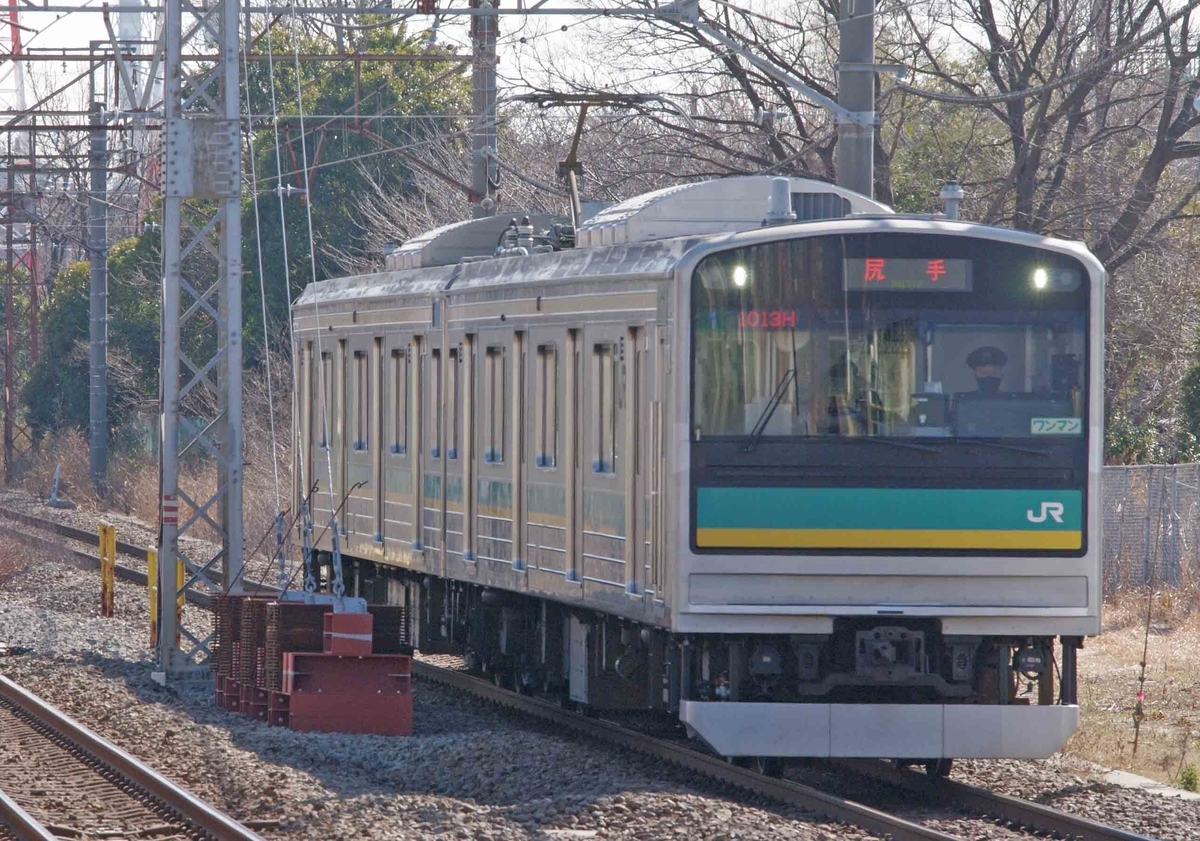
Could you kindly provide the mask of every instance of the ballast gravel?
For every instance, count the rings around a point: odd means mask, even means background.
[[[152,660],[147,644],[145,589],[117,580],[115,619],[98,618],[99,575],[44,554],[8,545],[0,550],[23,557],[22,565],[0,584],[0,645],[30,647],[28,655],[0,657],[1,671],[239,820],[272,819],[280,823],[263,834],[296,839],[799,839],[805,841],[871,838],[870,834],[720,788],[670,766],[565,735],[437,685],[419,682],[415,691],[415,735],[405,738],[298,733],[265,726],[213,708],[208,684],[159,686],[150,679]],[[1043,763],[1000,760],[959,761],[955,779],[1036,801],[1154,837],[1181,841],[1200,837],[1200,804],[1097,783],[1058,758]],[[923,808],[895,795],[859,789],[850,795],[963,839],[1029,838],[1027,834],[939,808]],[[211,615],[188,605],[184,623],[195,632],[208,631]]]
[[[415,690],[416,734],[407,738],[301,733],[266,726],[214,708],[208,684],[159,686],[150,679],[144,589],[117,580],[115,619],[98,618],[98,574],[31,554],[25,567],[0,584],[0,642],[33,649],[27,655],[0,657],[0,671],[239,820],[279,819],[279,829],[264,834],[297,839],[648,839],[675,838],[828,840],[871,838],[869,834],[709,785],[668,766],[549,730],[437,685],[419,683]],[[185,620],[195,631],[205,628],[209,615],[189,607]]]

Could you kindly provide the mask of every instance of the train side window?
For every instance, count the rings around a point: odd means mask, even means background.
[[[318,408],[319,416],[318,420],[320,433],[318,446],[325,449],[329,449],[331,438],[330,428],[332,423],[334,383],[334,366],[332,354],[324,351],[321,355],[321,362],[319,391],[321,404]]]
[[[431,390],[434,397],[432,404],[432,418],[433,422],[432,437],[431,457],[435,459],[440,458],[442,445],[442,416],[443,410],[442,385],[441,355],[439,349],[432,349],[431,354]]]
[[[558,404],[557,384],[558,366],[556,347],[552,345],[541,345],[537,347],[536,358],[535,385],[535,416],[537,420],[535,430],[535,466],[545,468],[555,468],[557,461]]]
[[[369,407],[369,386],[368,375],[369,357],[365,351],[355,351],[353,355],[354,369],[354,412],[353,427],[354,433],[353,448],[360,451],[367,449],[367,442],[370,412]]]
[[[506,356],[504,347],[488,347],[485,354],[484,387],[484,403],[486,415],[483,426],[483,453],[485,463],[503,464],[507,406]]]
[[[405,455],[407,448],[408,422],[408,390],[409,358],[407,349],[397,349],[392,351],[391,358],[392,371],[391,375],[392,387],[391,402],[392,434],[391,453]]]
[[[459,380],[461,354],[458,348],[449,350],[448,363],[448,392],[447,397],[450,416],[450,424],[448,429],[447,458],[453,460],[457,459],[459,447],[459,434],[461,419],[460,403],[461,399]]]
[[[615,473],[616,437],[616,366],[617,362],[616,345],[612,343],[595,344],[593,348],[594,370],[593,392],[596,408],[594,442],[593,473]]]

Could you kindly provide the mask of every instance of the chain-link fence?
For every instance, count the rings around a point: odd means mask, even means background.
[[[1103,537],[1105,590],[1110,593],[1124,586],[1151,583],[1168,586],[1179,586],[1200,580],[1200,463],[1175,465],[1107,466],[1103,474]]]

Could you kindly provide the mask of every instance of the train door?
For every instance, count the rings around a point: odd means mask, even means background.
[[[313,453],[314,447],[313,434],[315,417],[313,379],[314,349],[311,341],[305,341],[297,345],[297,357],[300,361],[297,379],[298,391],[294,398],[294,403],[300,423],[300,449],[295,469],[297,493],[296,498],[301,501],[307,498],[313,482]]]
[[[371,439],[372,431],[372,356],[376,346],[375,339],[369,336],[354,336],[343,343],[344,359],[344,434],[342,439],[344,466],[341,497],[343,532],[355,541],[374,539],[376,532],[373,465],[375,461]]]
[[[646,491],[648,483],[646,449],[645,444],[648,440],[649,413],[645,411],[646,402],[647,376],[646,366],[648,329],[643,326],[629,327],[626,334],[625,393],[625,412],[626,470],[623,484],[625,491],[626,570],[626,591],[631,594],[644,593],[648,587],[649,547],[648,510]]]
[[[369,448],[372,455],[372,514],[374,522],[373,540],[382,546],[385,530],[386,489],[384,469],[386,448],[385,431],[385,414],[387,402],[384,356],[384,337],[374,337],[372,344],[370,366],[371,386]]]
[[[528,569],[550,573],[557,577],[569,571],[565,553],[566,513],[566,490],[564,449],[562,439],[565,412],[563,406],[563,373],[568,366],[565,332],[560,329],[530,329],[528,334],[526,355],[531,369],[527,372],[525,441],[525,535],[522,556]],[[543,588],[551,587],[554,579],[547,577],[540,581]],[[536,574],[530,582],[533,587],[540,583]]]
[[[465,549],[465,485],[469,472],[464,469],[465,454],[463,444],[464,409],[463,400],[463,387],[465,363],[464,337],[450,332],[448,336],[443,365],[443,385],[444,403],[442,418],[444,444],[443,451],[445,486],[443,513],[445,524],[444,538],[447,568],[452,573],[460,571]]]
[[[478,472],[474,490],[475,513],[473,531],[477,560],[511,564],[514,558],[513,543],[517,530],[513,528],[513,459],[518,456],[513,451],[514,404],[512,385],[515,366],[519,364],[520,345],[509,332],[479,333],[477,350],[478,378],[476,385],[480,403],[475,409],[476,422],[475,449]]]
[[[424,513],[426,493],[424,479],[426,444],[424,413],[428,400],[426,371],[428,350],[424,335],[416,335],[412,337],[409,354],[409,371],[411,378],[411,390],[412,404],[408,412],[410,441],[409,452],[410,480],[412,484],[413,507],[412,532],[412,550],[421,552],[424,547]]]
[[[525,558],[526,532],[526,448],[525,433],[529,414],[526,396],[526,383],[528,371],[527,332],[517,331],[513,333],[512,348],[512,378],[509,386],[512,424],[509,437],[511,454],[510,462],[511,468],[510,516],[511,520],[510,557],[514,569],[523,570],[527,569]]]
[[[657,324],[648,328],[649,338],[647,350],[650,356],[649,369],[653,374],[647,390],[650,399],[647,457],[648,531],[649,552],[648,561],[648,590],[653,590],[654,600],[661,601],[665,600],[667,582],[666,541],[667,525],[665,521],[667,472],[666,449],[666,415],[668,379],[668,335],[666,326]]]
[[[337,355],[336,345],[332,342],[318,343],[313,344],[314,363],[310,376],[312,399],[312,447],[310,458],[312,480],[308,489],[312,495],[311,511],[314,523],[322,528],[331,522],[336,506],[336,497],[333,442],[337,419],[337,407],[334,398],[337,387],[335,362]]]
[[[347,534],[348,522],[347,507],[344,503],[347,486],[348,462],[347,455],[352,443],[349,438],[350,369],[348,340],[340,339],[337,345],[335,360],[335,419],[330,451],[333,455],[333,466],[334,478],[331,484],[332,495],[331,504],[338,529],[342,535]]]
[[[432,331],[425,336],[426,347],[422,357],[422,421],[424,444],[422,455],[422,545],[439,557],[444,547],[443,537],[444,477],[445,449],[443,421],[444,401],[443,350],[440,335]]]
[[[410,547],[420,539],[415,530],[416,488],[414,483],[411,412],[415,390],[412,345],[407,336],[388,336],[384,344],[384,379],[383,390],[387,396],[386,403],[381,409],[381,423],[382,433],[379,437],[382,467],[379,496],[382,520],[382,535],[385,542],[394,541],[399,545]]]
[[[626,513],[626,479],[631,468],[626,439],[628,356],[628,330],[618,325],[599,324],[587,327],[580,353],[583,371],[582,415],[580,419],[582,473],[580,539],[583,581],[604,588],[626,589],[628,547]]]
[[[580,418],[582,380],[580,347],[582,340],[581,332],[577,329],[568,329],[566,341],[564,390],[564,431],[565,533],[564,537],[565,557],[565,580],[582,583],[581,528],[580,506],[582,475]]]

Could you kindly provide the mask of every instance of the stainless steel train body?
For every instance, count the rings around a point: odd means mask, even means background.
[[[1103,270],[1082,245],[963,222],[875,213],[768,226],[748,222],[720,197],[767,199],[770,178],[704,184],[692,222],[662,211],[669,191],[613,208],[579,232],[580,246],[524,256],[433,262],[429,236],[391,271],[312,284],[295,305],[301,495],[309,488],[317,530],[332,518],[358,595],[407,604],[420,648],[458,651],[498,679],[598,708],[666,709],[724,756],[1038,757],[1057,751],[1076,726],[1075,651],[1101,623],[1099,484],[1102,434]],[[792,205],[855,210],[855,197],[794,180]],[[503,222],[492,220],[471,224],[494,239]],[[714,206],[736,218],[714,227]]]

